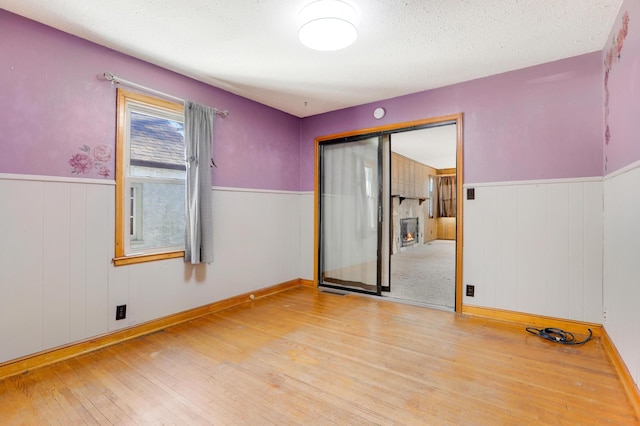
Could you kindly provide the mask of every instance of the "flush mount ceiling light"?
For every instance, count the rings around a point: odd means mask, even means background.
[[[356,19],[357,15],[356,11],[351,5],[340,0],[317,0],[305,6],[300,12],[298,16],[299,38],[304,45],[312,49],[323,51],[330,51],[342,49],[352,44],[357,37]]]

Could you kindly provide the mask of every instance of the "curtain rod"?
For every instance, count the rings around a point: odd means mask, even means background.
[[[109,72],[105,72],[103,75],[105,79],[109,81],[113,84],[122,84],[131,87],[135,88],[167,98],[180,102],[184,102],[184,99],[165,93],[158,91],[136,83],[126,80],[116,76]],[[213,107],[214,113],[223,117],[227,117],[229,114],[229,110],[221,110]]]

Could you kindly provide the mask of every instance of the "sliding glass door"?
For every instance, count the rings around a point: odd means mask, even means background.
[[[382,266],[380,253],[382,229],[382,204],[381,167],[382,153],[380,136],[373,137],[357,137],[321,143],[319,147],[320,160],[319,235],[319,285],[328,287],[352,290],[380,295]]]

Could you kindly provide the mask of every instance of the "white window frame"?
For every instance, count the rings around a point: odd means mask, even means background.
[[[129,219],[127,222],[129,229],[125,230],[129,236],[129,244],[139,244],[144,241],[142,233],[143,228],[142,223],[143,212],[142,211],[143,202],[142,195],[142,185],[138,183],[131,183],[129,187],[130,191],[130,198],[127,205],[130,210],[129,213]]]

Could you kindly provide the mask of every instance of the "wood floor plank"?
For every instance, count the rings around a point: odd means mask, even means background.
[[[0,424],[5,425],[56,424],[119,424],[234,425],[342,424],[517,425],[630,425],[640,424],[598,337],[583,346],[569,347],[548,342],[527,333],[522,326],[355,295],[339,296],[301,287],[266,297],[21,375],[0,381]]]

